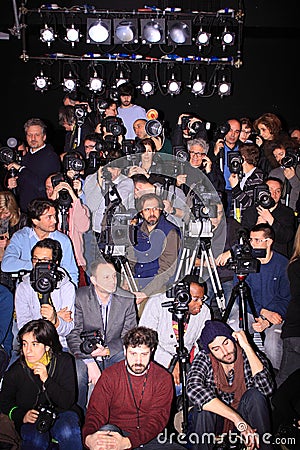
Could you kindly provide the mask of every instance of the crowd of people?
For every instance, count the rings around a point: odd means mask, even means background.
[[[211,450],[218,449],[295,449],[299,446],[300,412],[299,372],[300,368],[300,296],[299,275],[300,253],[300,128],[295,126],[286,130],[277,114],[266,113],[254,119],[230,117],[210,135],[204,119],[193,113],[180,113],[175,128],[168,134],[159,120],[148,119],[146,110],[134,102],[134,86],[127,82],[119,88],[118,99],[102,99],[94,110],[87,101],[70,94],[65,95],[58,113],[59,124],[65,129],[65,143],[60,152],[48,142],[46,125],[41,118],[29,118],[24,125],[24,135],[5,161],[7,148],[0,148],[1,171],[0,189],[0,448],[47,449],[173,449]],[[174,418],[181,412],[184,416],[179,428]],[[283,397],[287,414],[281,409]]]

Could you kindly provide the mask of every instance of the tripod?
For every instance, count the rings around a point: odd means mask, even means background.
[[[211,241],[209,237],[203,237],[199,236],[198,238],[188,237],[185,241],[185,245],[181,255],[176,275],[175,280],[179,279],[181,275],[184,276],[191,273],[194,266],[195,260],[200,251],[200,270],[199,277],[202,277],[204,268],[204,263],[205,261],[219,310],[222,316],[225,310],[225,298],[220,279],[218,274],[217,269],[211,247]],[[186,266],[185,270],[183,270],[183,266],[184,262]]]
[[[188,310],[188,304],[181,304],[178,306],[176,306],[176,297],[174,301],[169,302],[165,302],[161,305],[164,307],[171,307],[167,310],[174,315],[178,324],[178,345],[176,348],[176,354],[172,359],[171,364],[170,362],[169,372],[172,373],[176,363],[179,362],[180,374],[180,378],[182,386],[182,406],[183,416],[182,429],[182,433],[186,434],[188,426],[188,398],[186,392],[187,370],[187,364],[189,360],[189,355],[188,351],[184,345],[184,323],[185,315]]]
[[[241,274],[237,274],[238,282],[233,288],[228,304],[222,317],[222,322],[226,323],[228,319],[233,306],[237,297],[239,298],[239,328],[243,329],[249,335],[248,324],[247,305],[249,306],[254,318],[258,317],[251,295],[249,286],[245,281],[248,274]]]

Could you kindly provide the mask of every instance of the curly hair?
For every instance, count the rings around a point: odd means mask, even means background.
[[[130,346],[133,347],[137,347],[143,345],[145,345],[151,349],[151,351],[154,351],[158,344],[158,336],[157,332],[150,328],[142,326],[138,326],[130,330],[125,334],[123,342],[126,349]]]

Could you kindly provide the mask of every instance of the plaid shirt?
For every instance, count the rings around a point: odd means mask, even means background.
[[[187,394],[192,405],[196,405],[200,411],[203,407],[203,406],[211,400],[215,398],[218,398],[226,404],[229,405],[233,402],[234,393],[218,392],[215,384],[211,362],[208,353],[207,355],[202,349],[195,358],[189,371],[187,381]],[[242,351],[244,362],[244,370],[246,389],[254,388],[258,389],[263,395],[268,396],[272,394],[274,387],[274,381],[270,372],[266,358],[261,355],[258,356],[264,366],[262,371],[253,376],[248,359],[243,350]],[[233,369],[229,376],[228,380],[230,385],[232,385],[234,374]]]

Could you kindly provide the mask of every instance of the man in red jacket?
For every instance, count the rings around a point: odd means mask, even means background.
[[[91,450],[97,450],[109,448],[121,450],[137,448],[141,446],[147,450],[167,449],[171,450],[182,449],[183,447],[173,442],[162,443],[158,435],[163,431],[168,422],[173,395],[172,377],[166,370],[150,360],[157,345],[157,334],[154,330],[144,327],[135,327],[124,336],[125,360],[115,364],[104,371],[96,384],[89,402],[83,432],[83,441],[86,447]]]

